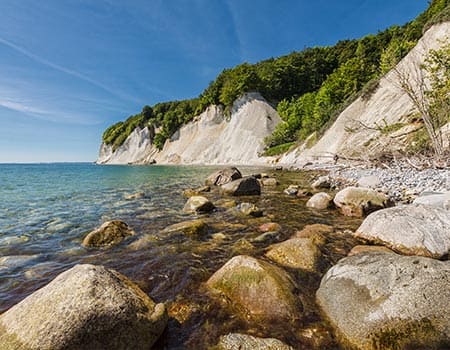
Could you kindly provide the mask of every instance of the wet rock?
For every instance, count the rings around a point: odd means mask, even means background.
[[[191,196],[187,201],[183,209],[184,212],[195,213],[206,213],[211,212],[215,208],[213,204],[206,198],[202,196]]]
[[[145,234],[127,246],[127,249],[136,250],[144,249],[145,248],[154,243],[159,241],[160,239],[159,237],[153,234]]]
[[[364,350],[395,349],[443,349],[444,344],[449,344],[450,336],[450,315],[448,311],[448,302],[450,298],[450,263],[422,257],[407,257],[389,253],[365,253],[342,259],[325,274],[316,295],[320,306],[346,345],[352,348]]]
[[[253,195],[260,195],[261,191],[261,187],[257,179],[251,176],[233,181],[221,186],[221,192],[224,194],[236,196]]]
[[[119,220],[114,220],[112,221],[108,221],[104,223],[97,229],[89,233],[83,240],[82,245],[86,247],[105,247],[115,245],[121,242],[125,237],[131,236],[135,234],[133,230],[124,222]]]
[[[270,338],[259,338],[252,336],[243,334],[235,333],[231,333],[220,337],[219,343],[217,346],[217,350],[295,350],[292,347],[285,344],[278,339]]]
[[[321,210],[326,209],[331,206],[332,200],[333,200],[331,196],[324,192],[320,192],[315,194],[307,201],[306,206],[310,208]]]
[[[78,265],[56,277],[52,282],[35,292],[0,316],[0,343],[3,349],[53,350],[98,349],[149,349],[160,336],[167,323],[167,315],[164,304],[156,304],[137,286],[124,276],[115,271],[100,266],[86,265]]]
[[[187,235],[194,236],[200,236],[208,234],[208,226],[204,220],[199,219],[197,220],[185,221],[171,225],[167,227],[162,231],[163,233],[182,232]]]
[[[254,252],[255,248],[255,246],[246,239],[245,238],[241,238],[233,244],[232,248],[232,252],[234,255],[237,254],[250,254]]]
[[[177,320],[181,324],[185,323],[191,317],[193,313],[200,311],[201,309],[199,305],[188,301],[189,300],[176,300],[170,304],[168,311],[169,316]]]
[[[248,216],[259,217],[263,216],[263,213],[261,209],[260,209],[255,205],[251,203],[243,202],[244,203],[240,203],[237,207],[237,210],[241,213]]]
[[[277,232],[281,230],[281,226],[277,223],[273,222],[268,222],[270,223],[265,223],[259,226],[258,229],[259,231],[264,232]]]
[[[34,255],[13,255],[0,257],[0,272],[5,270],[14,269],[20,267],[22,267],[35,260],[40,257],[39,253]]]
[[[294,238],[308,238],[312,240],[316,244],[321,245],[325,243],[327,235],[331,234],[334,230],[332,226],[327,225],[323,224],[313,224],[311,225],[306,225],[301,231],[297,231],[293,237]]]
[[[450,210],[450,192],[441,193],[437,193],[433,192],[431,193],[424,193],[422,194],[413,201],[413,204],[422,204],[437,207],[443,208],[447,210]]]
[[[325,176],[321,176],[317,179],[311,184],[312,188],[317,189],[327,189],[331,188],[332,182],[332,180],[330,176],[326,175]]]
[[[146,196],[145,192],[138,192],[136,193],[130,194],[125,196],[124,198],[127,200],[133,200],[145,198]]]
[[[336,194],[334,201],[335,205],[339,208],[344,215],[349,216],[355,216],[359,217],[372,212],[386,207],[390,205],[389,198],[384,194],[368,188],[351,187],[347,187]]]
[[[274,178],[262,178],[261,180],[261,184],[264,186],[269,187],[273,187],[278,185],[278,181]]]
[[[299,186],[297,185],[289,185],[283,192],[288,195],[294,196],[297,195],[297,194],[299,190]]]
[[[306,189],[299,189],[296,194],[296,196],[300,198],[304,198],[312,196],[313,194],[310,190]]]
[[[373,175],[368,175],[370,176],[365,176],[360,178],[357,182],[357,183],[359,187],[368,188],[373,188],[371,189],[379,188],[381,185],[381,181],[377,176]]]
[[[231,168],[226,168],[218,171],[214,173],[209,176],[208,177],[205,182],[206,185],[211,185],[220,186],[241,178],[242,178],[242,174],[241,173],[238,169],[234,167],[229,167]]]
[[[263,261],[247,256],[242,255],[234,257],[230,260],[207,281],[207,286],[213,295],[222,297],[225,300],[229,301],[230,305],[244,318],[250,318],[256,321],[285,320],[299,319],[302,306],[299,299],[294,293],[295,289],[295,285],[286,272],[279,268]]]
[[[276,232],[266,232],[252,239],[252,242],[260,243],[261,242],[265,242],[271,240],[272,240],[278,237],[278,233]]]
[[[411,205],[399,206],[378,211],[371,214],[365,219],[354,235],[376,243],[380,243],[394,250],[407,255],[418,255],[439,258],[449,253],[450,247],[450,212],[442,208],[413,204]]]
[[[237,206],[237,202],[235,200],[231,199],[228,199],[224,198],[219,200],[214,203],[216,207],[223,208],[232,208]]]
[[[317,266],[321,253],[316,244],[310,238],[292,238],[283,242],[269,246],[269,249],[265,255],[270,259],[283,266],[297,269],[301,269],[312,272],[316,271]]]
[[[183,196],[188,198],[194,196],[198,196],[204,193],[210,192],[211,189],[210,186],[203,186],[198,188],[192,189],[194,188],[185,189],[182,193]]]
[[[335,349],[334,341],[335,342],[329,330],[324,327],[323,325],[319,324],[311,324],[306,328],[302,329],[299,334],[303,339],[304,344],[310,346],[306,349]]]
[[[394,253],[394,252],[386,247],[382,246],[361,245],[360,245],[356,245],[358,246],[353,247],[349,253],[348,252],[348,256],[352,256],[354,255],[367,253],[374,252]]]

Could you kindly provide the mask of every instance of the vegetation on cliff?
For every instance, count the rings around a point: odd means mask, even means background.
[[[124,122],[115,123],[103,133],[103,143],[113,145],[113,150],[120,146],[136,127],[153,126],[157,131],[153,141],[155,146],[161,150],[165,142],[176,130],[202,112],[211,104],[223,105],[227,114],[233,102],[245,92],[258,91],[270,102],[275,105],[283,121],[266,141],[267,147],[273,147],[305,139],[309,135],[324,128],[342,108],[360,94],[368,96],[377,88],[377,79],[394,66],[403,57],[407,54],[421,36],[423,30],[434,24],[448,20],[450,16],[450,0],[433,0],[427,10],[412,21],[402,26],[394,26],[375,35],[370,35],[358,40],[344,40],[331,47],[320,47],[310,48],[281,57],[268,59],[255,64],[244,63],[230,69],[223,70],[196,99],[159,103],[151,107],[146,105],[140,113],[130,117]],[[287,147],[277,147],[276,150],[285,150]],[[276,153],[269,150],[270,155]]]

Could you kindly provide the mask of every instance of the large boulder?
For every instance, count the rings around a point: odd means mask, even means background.
[[[205,182],[206,185],[213,185],[220,186],[235,180],[242,178],[242,174],[241,173],[238,169],[234,167],[229,167],[231,168],[226,168],[218,171],[214,173],[209,176],[208,177]]]
[[[351,186],[344,189],[337,193],[334,199],[334,203],[341,211],[345,216],[356,216],[360,217],[373,211],[387,207],[390,204],[389,199],[385,194],[378,192],[372,189],[356,187]]]
[[[430,349],[447,349],[450,344],[450,314],[448,310],[450,295],[450,263],[422,257],[408,257],[395,254],[378,252],[361,254],[342,259],[325,274],[317,292],[317,301],[335,329],[342,342],[350,348],[363,350]]]
[[[302,306],[300,300],[294,293],[296,288],[293,281],[285,271],[268,263],[249,256],[241,255],[233,258],[226,263],[222,268],[215,272],[207,282],[207,286],[212,294],[229,301],[230,305],[244,318],[250,318],[256,321],[287,320],[299,319]]]
[[[333,199],[330,195],[324,192],[320,192],[315,194],[307,201],[306,206],[310,208],[321,210],[326,209],[331,205]]]
[[[206,213],[211,212],[215,208],[212,202],[211,202],[206,198],[202,196],[191,196],[187,201],[183,209],[184,212],[193,213]]]
[[[249,335],[237,333],[231,333],[220,337],[219,343],[217,346],[217,350],[295,350],[292,347],[285,344],[278,339],[270,338],[259,338]]]
[[[396,251],[409,255],[418,255],[439,258],[449,253],[450,247],[450,212],[442,208],[434,207],[423,205],[407,205],[381,210],[373,213],[368,216],[354,234],[355,236],[367,239],[376,243],[380,243]]]
[[[163,331],[168,319],[164,304],[155,304],[138,286],[116,271],[107,269],[102,266],[87,265],[77,265],[58,276],[46,286],[38,290],[0,316],[0,348],[6,350],[53,350],[146,349],[150,349]]]
[[[111,221],[108,221],[104,223],[98,228],[87,235],[83,240],[82,244],[86,247],[103,247],[115,245],[121,242],[125,238],[135,234],[133,230],[124,222],[119,220],[115,220]]]
[[[208,233],[208,226],[204,220],[199,219],[195,220],[185,221],[178,223],[174,224],[167,227],[162,231],[164,233],[181,232],[187,235],[194,236],[202,236]]]
[[[309,238],[292,238],[283,242],[276,244],[270,246],[266,254],[267,257],[280,265],[291,268],[302,269],[313,273],[316,270],[321,253],[316,244]]]
[[[233,181],[221,186],[221,192],[224,194],[236,196],[251,195],[260,195],[261,191],[261,186],[257,179],[253,176],[249,176]]]
[[[450,210],[450,192],[446,192],[444,193],[424,193],[415,199],[413,203],[416,204],[422,204],[431,206],[440,207],[445,209]]]

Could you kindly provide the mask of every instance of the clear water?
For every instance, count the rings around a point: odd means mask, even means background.
[[[133,280],[156,301],[166,303],[171,311],[172,317],[166,332],[157,348],[178,348],[201,349],[214,344],[219,336],[231,331],[246,332],[262,336],[275,336],[300,348],[313,348],[311,344],[302,341],[301,330],[309,325],[321,323],[322,319],[314,304],[314,293],[320,281],[320,275],[308,276],[294,273],[294,277],[302,280],[302,301],[311,307],[299,325],[255,325],[233,317],[229,310],[209,298],[202,284],[232,256],[244,253],[261,257],[268,244],[286,239],[295,231],[310,223],[327,223],[343,229],[356,227],[360,220],[343,218],[332,211],[316,212],[306,209],[304,200],[283,195],[282,190],[289,183],[306,184],[312,175],[297,173],[276,173],[281,183],[278,187],[264,190],[262,195],[239,199],[254,202],[270,216],[260,219],[248,219],[237,217],[225,209],[219,209],[208,217],[211,228],[208,235],[199,239],[177,234],[162,234],[162,229],[171,224],[196,217],[190,214],[184,214],[181,210],[186,200],[181,194],[183,189],[201,186],[206,178],[217,167],[147,166],[101,166],[85,163],[72,164],[34,164],[26,165],[0,164],[0,314],[48,282],[61,272],[78,263],[101,264],[118,270]],[[84,236],[104,222],[113,219],[126,221],[138,235],[110,249],[87,249],[80,246]],[[279,222],[283,228],[282,233],[272,240],[249,244],[258,235],[257,226],[271,220]],[[339,237],[324,252],[326,262],[330,263],[345,255],[352,243],[350,239]],[[146,197],[131,200],[126,197],[137,192],[144,192]],[[256,173],[262,169],[243,168],[245,174]],[[207,194],[214,201],[220,199],[218,193]],[[219,232],[223,234],[219,240],[214,234]],[[332,341],[332,348],[339,348]]]

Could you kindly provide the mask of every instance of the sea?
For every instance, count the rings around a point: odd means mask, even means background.
[[[237,202],[247,201],[255,204],[263,210],[265,215],[261,218],[249,218],[238,215],[232,209],[220,206],[211,214],[202,218],[207,219],[210,227],[208,234],[201,237],[190,237],[180,233],[164,234],[163,229],[169,225],[199,217],[182,211],[186,199],[182,194],[183,189],[200,187],[208,175],[220,168],[208,166],[112,166],[89,163],[55,163],[51,164],[0,164],[0,314],[51,281],[55,276],[77,264],[98,264],[118,270],[136,283],[156,302],[165,302],[169,309],[171,320],[163,338],[155,348],[203,349],[215,344],[219,336],[231,332],[245,332],[256,335],[277,337],[291,344],[298,344],[305,341],[298,331],[284,325],[262,325],[244,321],[234,316],[229,309],[209,296],[203,287],[208,278],[233,256],[243,254],[264,258],[264,253],[269,245],[286,239],[307,224],[320,223],[332,225],[343,231],[357,227],[360,219],[345,218],[332,211],[316,212],[306,208],[304,199],[288,196],[282,192],[289,183],[306,187],[315,174],[295,172],[274,172],[280,184],[272,188],[264,188],[261,196],[235,198]],[[137,234],[114,247],[99,249],[84,248],[81,243],[85,235],[107,220],[124,220]],[[343,257],[354,242],[339,237],[324,251],[325,265]],[[314,305],[314,293],[320,282],[320,276],[299,277],[303,282],[303,298]],[[261,237],[258,226],[267,221],[275,221],[282,225],[282,231],[274,236]],[[317,311],[312,310],[298,327],[320,324],[326,330],[328,326]],[[244,167],[240,169],[244,174],[274,173],[273,169]],[[223,198],[213,191],[208,197],[219,204]]]

